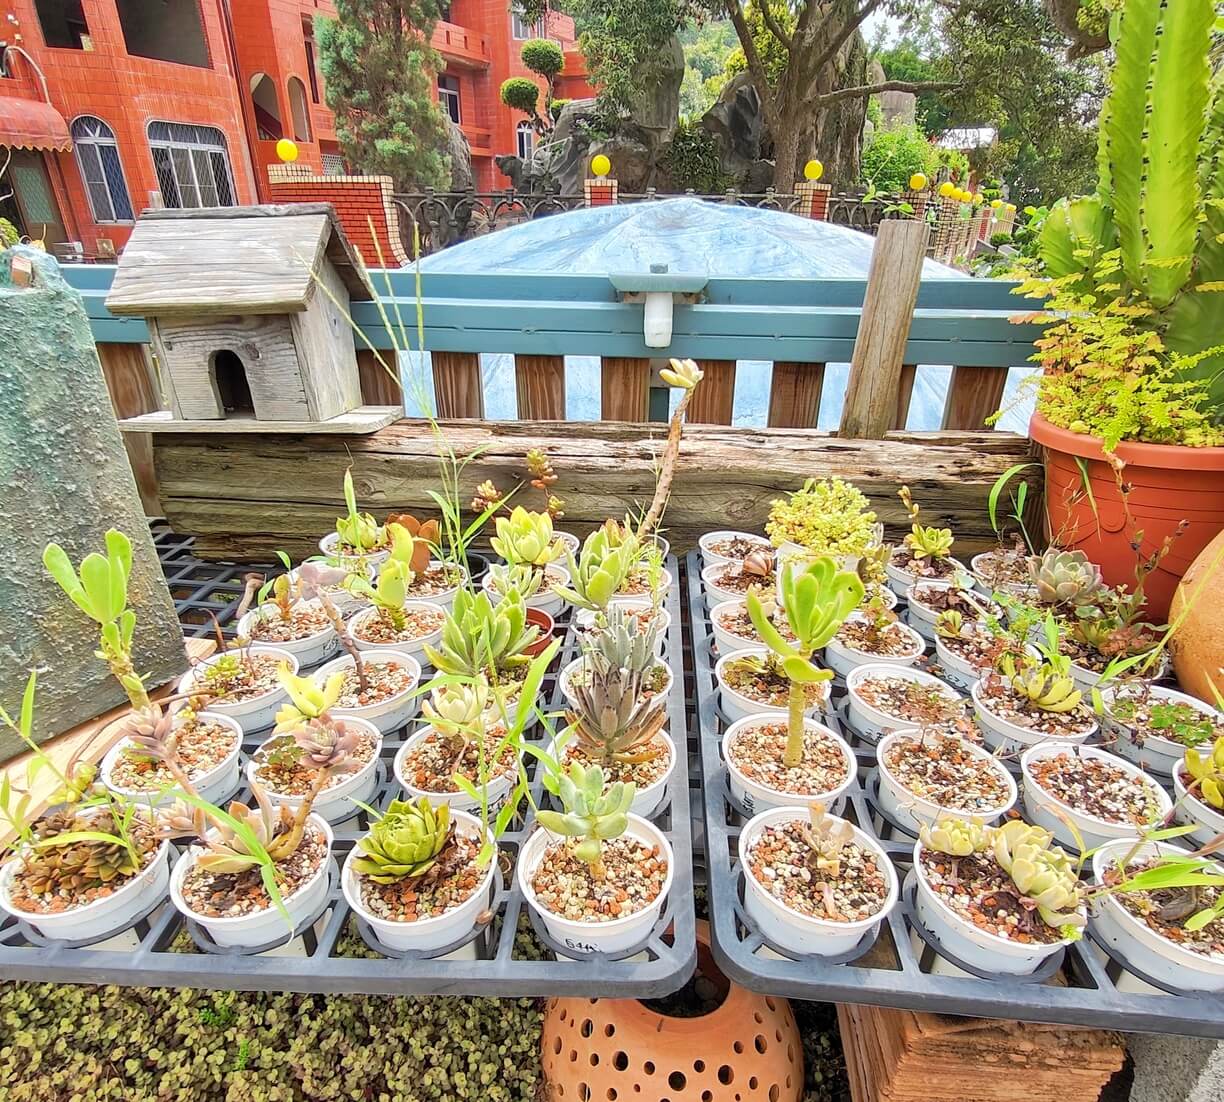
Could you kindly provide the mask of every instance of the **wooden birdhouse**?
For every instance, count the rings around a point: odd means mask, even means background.
[[[145,317],[173,418],[179,421],[325,422],[363,405],[352,330],[346,318],[350,302],[374,297],[329,203],[152,211],[140,217],[119,263],[106,304],[113,314]]]

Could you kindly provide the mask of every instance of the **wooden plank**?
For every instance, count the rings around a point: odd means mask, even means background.
[[[104,754],[108,739],[101,732],[129,714],[130,706],[124,705],[110,710],[43,743],[40,748],[61,770],[77,755],[81,761],[97,763]],[[32,797],[32,815],[36,815],[45,808],[58,787],[58,779],[49,770],[38,775],[29,790]],[[7,776],[15,788],[26,789],[26,769],[34,754],[28,751],[0,766],[0,776]],[[217,646],[212,639],[192,638],[185,641],[189,664],[197,662],[211,655]],[[169,695],[177,685],[177,678],[149,694],[154,700]],[[0,845],[10,839],[13,832],[0,829]]]
[[[403,398],[400,385],[389,375],[386,367],[381,364],[373,351],[367,348],[362,348],[356,352],[363,404],[370,406],[403,406]],[[391,370],[395,370],[395,361],[392,353],[383,353],[383,361]]]
[[[354,352],[354,336],[347,322],[347,311],[341,308],[347,293],[338,271],[325,264],[318,273],[318,293],[312,294],[305,311],[290,316],[301,374],[312,420],[326,420],[360,406],[363,402]]]
[[[891,428],[896,416],[896,400],[907,341],[918,292],[928,236],[926,223],[892,219],[881,224],[873,249],[868,285],[854,350],[839,435],[849,438],[879,439]]]
[[[905,429],[912,398],[912,394],[916,376],[917,365],[912,364],[903,364],[900,375],[898,388],[896,417],[893,426],[896,431]]]
[[[728,425],[732,423],[736,369],[736,360],[703,359],[698,362],[705,377],[693,394],[688,410],[688,422],[696,424],[715,424]]]
[[[645,422],[648,417],[650,370],[650,359],[603,356],[601,360],[601,417],[603,421]]]
[[[515,356],[516,394],[519,419],[548,420],[565,420],[565,365],[563,356],[536,356],[519,354]]]
[[[746,429],[692,424],[686,430],[678,469],[664,526],[679,552],[714,525],[761,531],[772,500],[811,477],[836,476],[851,480],[866,493],[892,539],[909,529],[895,491],[904,483],[935,512],[929,522],[956,530],[958,554],[988,549],[996,543],[987,518],[986,502],[991,486],[1006,468],[1029,457],[1029,441],[1010,433],[889,433],[882,442],[852,441],[807,429]],[[156,435],[155,460],[168,516],[177,530],[198,536],[198,555],[263,561],[281,546],[296,557],[309,553],[343,510],[342,477],[350,463],[359,479],[362,506],[379,516],[398,509],[428,515],[436,512],[427,490],[436,486],[436,442],[426,421],[405,418],[373,434],[362,436]],[[486,477],[501,485],[520,476],[525,453],[535,447],[547,450],[561,476],[555,491],[566,500],[565,528],[581,534],[610,516],[619,516],[651,497],[664,426],[617,423],[443,421],[447,442],[461,456],[482,450],[466,471],[461,493],[465,500]]]
[[[470,352],[438,352],[431,354],[438,418],[484,418],[484,400],[483,385],[478,354]]]
[[[388,426],[403,416],[402,406],[363,406],[327,421],[261,421],[251,417],[201,420],[176,419],[168,409],[120,421],[119,426],[124,433],[186,433],[212,435],[248,434],[257,435],[272,435],[369,434]]]
[[[817,425],[825,368],[824,363],[800,363],[781,361],[773,364],[767,424],[771,427],[813,428]]]
[[[161,403],[154,366],[147,344],[118,344],[102,342],[96,345],[106,384],[117,418],[128,418],[159,410]],[[151,516],[161,516],[162,510],[154,468],[151,441],[146,433],[130,433],[123,436],[124,445],[145,513]]]
[[[987,417],[996,412],[1000,408],[1006,384],[1008,372],[1007,368],[988,367],[954,366],[952,373],[945,405],[942,427],[946,429],[974,430],[983,428]]]

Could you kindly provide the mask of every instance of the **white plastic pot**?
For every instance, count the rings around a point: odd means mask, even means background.
[[[569,553],[576,557],[580,552],[581,542],[577,536],[569,532],[554,529],[554,539],[561,542]]]
[[[708,604],[712,605],[722,602],[745,599],[744,593],[722,588],[716,582],[716,576],[720,575],[727,567],[726,563],[704,567],[701,572],[701,576]],[[774,587],[770,584],[763,582],[761,586],[762,590],[772,592]]]
[[[419,788],[407,781],[404,769],[407,758],[412,749],[434,730],[426,725],[410,735],[394,758],[393,769],[396,779],[414,801],[425,796],[434,804],[445,803],[453,810],[480,813],[480,801],[459,790],[448,792],[435,792]],[[495,814],[503,805],[518,779],[516,771],[512,770],[509,774],[494,776],[487,785],[487,792],[490,814]]]
[[[1224,834],[1224,812],[1210,806],[1196,795],[1188,792],[1182,770],[1180,766],[1173,769],[1173,779],[1176,802],[1176,820],[1183,825],[1194,825],[1197,829],[1181,839],[1184,843],[1191,839],[1200,846],[1208,845],[1217,835]],[[1224,850],[1223,845],[1214,852],[1219,853]]]
[[[378,609],[371,607],[360,612],[350,621],[349,628],[358,649],[363,655],[392,654],[408,654],[420,661],[426,645],[437,646],[442,634],[442,623],[433,631],[411,640],[388,643],[372,642],[362,638],[359,633],[362,627],[372,622],[378,615]],[[422,610],[440,613],[444,618],[447,613],[447,608],[432,601],[405,601],[405,611]]]
[[[286,941],[302,932],[302,926],[323,903],[328,893],[332,846],[334,837],[330,825],[320,816],[312,813],[307,821],[323,832],[326,840],[327,854],[314,875],[290,895],[283,898],[284,907],[289,915],[289,922],[275,905],[247,915],[217,918],[200,915],[190,909],[182,894],[182,884],[202,848],[194,845],[181,855],[170,876],[170,895],[175,908],[182,914],[196,922],[207,931],[217,945],[250,948],[277,941]]]
[[[915,583],[907,593],[907,623],[913,628],[928,642],[934,642],[937,636],[935,628],[937,613],[918,599],[915,594],[915,589],[919,586],[940,590],[948,590],[954,588],[954,583],[942,581],[925,581]],[[974,591],[966,587],[958,587],[964,588],[969,600],[984,614],[987,610],[986,602],[979,599]]]
[[[646,939],[662,912],[674,879],[675,859],[671,846],[664,834],[647,819],[631,813],[625,836],[657,849],[667,860],[667,870],[663,886],[654,900],[644,908],[630,915],[602,922],[569,920],[555,914],[539,903],[532,886],[532,880],[548,848],[554,844],[564,844],[565,840],[537,826],[520,849],[516,870],[519,886],[527,905],[541,917],[550,936],[570,950],[579,954],[595,952],[616,953],[625,950]]]
[[[720,602],[712,607],[709,614],[713,633],[720,657],[737,651],[761,647],[761,640],[755,636],[745,637],[733,634],[720,625],[718,614],[736,612],[746,609],[746,601],[742,598]]]
[[[1038,744],[1047,742],[1056,746],[1067,746],[1083,743],[1097,731],[1098,727],[1094,720],[1090,728],[1081,733],[1066,735],[1050,735],[1012,723],[994,714],[983,701],[981,687],[983,682],[979,679],[971,687],[975,715],[987,746],[994,750],[1002,749],[1006,753],[1018,753]]]
[[[658,626],[655,648],[656,656],[661,659],[664,653],[671,621],[670,612],[665,608],[659,608],[656,613],[655,620]],[[589,633],[593,630],[595,618],[597,614],[594,610],[580,609],[575,612],[579,635]],[[634,610],[650,607],[650,600],[645,600],[642,605],[631,606]]]
[[[645,818],[652,818],[662,805],[667,795],[667,787],[677,767],[679,759],[675,743],[669,734],[664,730],[659,732],[659,736],[666,744],[669,763],[665,772],[660,778],[648,786],[637,790],[629,809],[630,813]],[[558,739],[553,740],[551,754],[555,759],[564,763],[565,746],[558,746],[559,732]]]
[[[919,841],[914,848],[914,867],[916,874],[916,909],[918,919],[939,945],[944,946],[953,957],[985,972],[1005,976],[1031,975],[1045,959],[1072,942],[1068,938],[1046,944],[1034,942],[1024,943],[999,936],[980,929],[948,908],[928,884],[920,860],[923,845]]]
[[[877,748],[877,758],[879,785],[879,803],[882,810],[915,835],[923,824],[931,824],[942,818],[962,818],[969,817],[965,811],[943,807],[937,803],[913,792],[902,784],[891,771],[886,762],[886,754],[900,739],[912,737],[913,732],[896,732],[883,738]],[[995,807],[973,813],[972,818],[991,824],[1012,808],[1017,798],[1017,786],[1011,774],[993,755],[965,739],[950,735],[942,737],[956,737],[962,750],[977,760],[989,762],[992,770],[1003,782],[1007,790],[1006,799]]]
[[[263,693],[238,701],[213,700],[208,704],[208,711],[234,719],[246,733],[256,732],[271,725],[279,708],[288,701],[288,693],[278,682],[274,687]],[[252,654],[270,655],[289,666],[290,672],[296,675],[300,667],[296,656],[284,649],[254,643],[249,649]],[[198,687],[196,670],[209,666],[223,658],[222,654],[215,654],[202,660],[181,678],[178,687],[178,694],[188,694]]]
[[[540,610],[555,618],[565,606],[564,598],[551,587],[555,584],[566,586],[570,585],[571,577],[567,568],[559,563],[550,563],[546,569],[545,577],[539,590],[525,600],[526,607]],[[494,585],[494,574],[490,570],[482,580],[481,585],[492,603],[497,604],[502,600],[502,594]],[[561,575],[561,580],[557,582],[550,581],[548,575],[554,572]]]
[[[199,713],[199,721],[224,727],[232,733],[234,740],[232,749],[226,757],[211,769],[191,778],[192,784],[200,798],[214,805],[219,805],[236,791],[240,782],[240,762],[242,727],[234,719],[210,710]],[[102,782],[109,790],[132,800],[146,803],[153,807],[159,807],[173,802],[180,791],[177,787],[163,792],[159,789],[151,790],[134,790],[117,785],[112,779],[112,772],[124,751],[130,744],[130,740],[125,739],[113,746],[103,757],[100,768]]]
[[[335,706],[330,710],[333,715],[344,719],[355,718],[369,722],[384,736],[403,726],[417,711],[420,696],[414,694],[421,678],[421,665],[411,654],[388,649],[362,654],[362,660],[365,667],[384,665],[395,661],[410,673],[410,681],[403,690],[377,703],[364,706],[350,707]],[[313,677],[321,688],[330,677],[353,668],[355,663],[350,655],[346,654],[319,668]]]
[[[724,678],[725,669],[731,660],[752,656],[763,657],[769,653],[765,647],[756,646],[744,648],[734,653],[721,656],[715,666],[721,708],[727,719],[733,721],[751,716],[770,715],[787,717],[788,711],[787,706],[772,706],[756,700],[741,693],[727,685]],[[829,698],[829,687],[827,681],[820,685],[821,697],[805,710],[805,715],[815,717],[821,713]]]
[[[901,598],[907,597],[909,588],[919,579],[917,575],[897,567],[889,561],[884,564],[889,587]],[[953,581],[967,589],[972,588],[974,581],[967,567],[959,559],[951,559],[958,569],[949,578],[933,579],[922,579],[926,581]]]
[[[616,593],[610,599],[610,604],[618,604],[633,607],[643,601],[652,601],[651,594],[647,593],[630,594],[626,593]],[[659,593],[665,593],[670,589],[673,579],[671,572],[661,567],[659,574]]]
[[[750,869],[749,855],[753,846],[767,827],[776,827],[794,820],[807,821],[809,814],[807,807],[782,807],[763,811],[751,819],[741,830],[738,846],[739,862],[744,874],[746,888],[744,899],[747,912],[770,941],[785,951],[798,955],[834,956],[851,951],[866,934],[884,920],[897,902],[899,891],[898,879],[891,861],[877,841],[855,826],[854,842],[876,856],[876,865],[888,882],[887,894],[881,909],[870,917],[853,922],[837,922],[803,915],[772,895],[756,878]]]
[[[955,691],[934,675],[910,667],[882,664],[877,662],[856,667],[846,677],[848,693],[848,717],[851,727],[861,736],[870,741],[874,741],[888,731],[919,728],[921,724],[892,716],[868,704],[859,694],[858,687],[864,680],[874,677],[898,678],[936,688],[951,702],[958,704],[961,698]]]
[[[20,856],[15,856],[0,867],[0,909],[26,922],[45,937],[67,941],[93,941],[102,940],[121,931],[139,915],[149,909],[166,894],[170,877],[169,861],[170,847],[169,842],[163,842],[152,860],[141,872],[122,887],[108,895],[86,904],[56,913],[41,914],[16,909],[11,900],[11,885],[20,863]]]
[[[1122,770],[1131,776],[1144,780],[1156,791],[1159,809],[1154,827],[1172,810],[1172,801],[1164,790],[1135,765],[1103,750],[1081,745],[1052,745],[1048,742],[1031,747],[1021,757],[1025,809],[1030,822],[1051,832],[1060,844],[1076,851],[1081,845],[1063,817],[1071,821],[1079,832],[1085,848],[1092,849],[1112,840],[1138,837],[1144,828],[1132,824],[1111,822],[1086,813],[1057,798],[1036,782],[1032,768],[1039,761],[1062,755],[1073,755],[1085,760],[1097,759]]]
[[[835,636],[824,648],[824,664],[838,674],[844,677],[857,667],[870,664],[902,668],[912,666],[924,655],[925,644],[921,635],[908,625],[897,622],[894,627],[903,633],[910,642],[913,653],[907,656],[886,656],[873,654],[850,647]],[[863,621],[863,613],[854,612],[847,617],[847,622]]]
[[[984,552],[973,556],[970,561],[970,570],[976,591],[988,598],[993,598],[996,588],[983,577],[981,572],[983,563],[990,553]],[[1024,597],[1036,591],[1034,586],[1023,583],[1009,583],[997,591],[1006,593],[1012,596]]]
[[[943,671],[945,680],[956,688],[967,692],[982,676],[984,669],[966,660],[948,648],[941,637],[935,636],[935,653],[937,661]]]
[[[318,545],[321,552],[330,564],[346,569],[359,568],[363,565],[372,566],[376,569],[390,557],[390,549],[386,548],[363,555],[341,554],[339,550],[339,534],[333,531],[321,539]]]
[[[806,807],[818,801],[832,807],[854,782],[857,774],[857,764],[854,754],[843,738],[830,728],[812,719],[805,718],[805,731],[817,731],[836,745],[842,755],[845,769],[840,783],[825,792],[797,793],[771,788],[745,775],[735,763],[731,750],[741,732],[765,724],[777,724],[779,717],[771,713],[759,713],[736,721],[729,726],[722,739],[722,755],[727,767],[731,794],[750,815],[768,809],[799,806]]]
[[[441,914],[412,921],[395,921],[372,914],[361,901],[360,874],[353,868],[353,861],[363,854],[354,846],[345,862],[342,871],[341,882],[344,898],[354,912],[371,927],[380,941],[389,948],[403,950],[432,951],[477,934],[477,918],[491,903],[497,866],[496,856],[491,861],[477,890],[461,904]],[[457,833],[477,839],[481,838],[483,829],[480,820],[465,812],[452,810],[451,817]],[[453,957],[473,955],[461,948],[454,951]]]
[[[1136,737],[1134,731],[1125,721],[1112,717],[1111,709],[1115,696],[1114,690],[1105,690],[1102,694],[1106,703],[1105,729],[1116,737],[1115,750],[1121,756],[1145,768],[1166,776],[1171,775],[1184,756],[1186,748],[1181,742],[1151,733],[1140,742]],[[1151,698],[1168,703],[1185,705],[1216,721],[1221,721],[1221,713],[1197,698],[1162,685],[1154,684],[1146,688]]]
[[[261,621],[273,619],[281,615],[276,604],[268,603],[249,610],[240,620],[237,629],[239,637],[252,639],[255,644],[271,646],[287,651],[296,657],[301,669],[308,669],[332,657],[339,646],[338,637],[330,624],[326,624],[322,629],[300,639],[263,643],[253,637],[252,632]],[[293,608],[322,608],[317,600],[297,603]]]
[[[1086,695],[1090,694],[1092,689],[1100,682],[1103,674],[1071,661],[1070,674],[1077,688]],[[1166,652],[1162,652],[1159,663],[1154,668],[1143,675],[1143,680],[1156,681],[1164,677],[1169,673],[1170,663]],[[1142,663],[1128,672],[1138,676]]]
[[[722,563],[743,561],[727,555],[721,554],[712,549],[712,544],[730,539],[741,538],[749,540],[760,547],[762,551],[772,552],[771,542],[765,537],[752,533],[730,530],[718,530],[707,533],[699,538],[699,547],[703,564],[707,566]]]
[[[346,617],[363,608],[368,606],[370,602],[365,597],[352,593],[340,586],[334,586],[326,588],[326,594],[342,615]],[[364,574],[366,580],[372,584],[376,577],[376,566],[371,562],[366,562],[364,571],[355,569],[355,573]],[[295,586],[300,575],[300,567],[289,571],[289,577]]]
[[[1122,957],[1146,974],[1179,990],[1224,992],[1224,955],[1208,956],[1182,947],[1153,930],[1142,920],[1129,913],[1115,896],[1106,895],[1100,898],[1090,921],[1096,935],[1116,949]],[[1101,884],[1106,873],[1133,850],[1133,841],[1116,841],[1105,845],[1092,857],[1094,880]],[[1164,856],[1185,856],[1185,851],[1170,843],[1148,842],[1139,847],[1134,859],[1141,860],[1158,854]],[[1224,868],[1217,868],[1215,872],[1224,872]]]
[[[348,774],[319,794],[312,807],[312,813],[331,823],[341,821],[358,811],[357,802],[369,803],[377,789],[377,764],[382,745],[382,737],[375,725],[363,719],[348,718],[344,721],[347,727],[364,728],[375,740],[374,752],[370,760],[361,769]],[[279,793],[265,784],[263,788],[270,802],[275,806],[284,805],[295,808],[301,805],[304,797]],[[246,768],[248,782],[253,783],[257,781],[258,749],[248,762]]]
[[[559,680],[563,694],[567,702],[571,707],[575,705],[577,700],[570,683],[572,676],[585,663],[585,657],[580,656],[570,662],[562,669]],[[655,665],[662,666],[666,673],[666,677],[663,685],[657,694],[665,697],[672,687],[674,676],[669,664],[659,660]]]

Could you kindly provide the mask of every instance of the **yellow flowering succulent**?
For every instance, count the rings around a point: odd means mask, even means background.
[[[773,501],[765,530],[776,548],[790,541],[816,554],[861,555],[877,541],[876,514],[870,510],[867,498],[852,484],[837,478],[820,480],[808,479],[800,490],[791,493],[789,497]]]

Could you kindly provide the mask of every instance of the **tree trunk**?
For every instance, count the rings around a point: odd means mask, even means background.
[[[779,193],[787,194],[792,192],[799,177],[799,150],[802,122],[800,117],[792,117],[789,113],[782,116],[781,133],[774,136],[775,171],[774,176],[774,187]]]
[[[861,165],[862,139],[868,101],[866,97],[837,100],[818,113],[815,120],[813,147],[825,166],[824,180],[836,190],[849,189],[858,185]],[[829,91],[868,83],[868,61],[866,48],[862,35],[855,33],[829,68]]]

